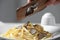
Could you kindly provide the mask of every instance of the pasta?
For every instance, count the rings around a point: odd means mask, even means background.
[[[18,40],[42,40],[43,38],[47,38],[51,37],[52,34],[46,31],[45,32],[42,26],[37,24],[34,25],[30,22],[28,22],[25,24],[20,28],[15,27],[10,29],[4,34],[2,34],[2,37],[11,38]]]

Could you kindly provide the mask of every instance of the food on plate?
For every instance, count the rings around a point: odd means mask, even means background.
[[[51,37],[52,35],[52,34],[44,30],[44,28],[40,25],[36,24],[32,24],[29,20],[26,24],[22,25],[22,27],[18,26],[20,27],[14,27],[10,29],[4,34],[2,34],[2,37],[10,38],[18,40],[41,40],[45,38],[45,39]]]

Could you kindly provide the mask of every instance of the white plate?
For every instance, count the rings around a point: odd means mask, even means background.
[[[53,37],[51,38],[48,39],[53,39],[59,37],[60,37],[60,35],[58,31],[59,31],[60,27],[58,26],[54,26],[42,25],[44,28],[44,30],[49,31],[47,32],[53,33]],[[6,31],[15,26],[22,25],[24,24],[22,23],[4,23],[0,22],[0,34],[4,34]],[[0,39],[3,39],[3,37],[0,37]],[[5,39],[5,38],[4,37],[4,39]],[[7,39],[7,38],[6,37],[6,39]]]

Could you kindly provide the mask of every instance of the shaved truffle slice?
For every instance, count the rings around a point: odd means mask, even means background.
[[[29,21],[23,26],[28,29],[33,28],[34,28],[32,23]]]
[[[32,28],[30,31],[31,34],[35,34],[37,32],[36,29]]]
[[[42,26],[41,26],[37,24],[35,25],[34,26],[34,27],[37,31],[42,32],[44,31]]]
[[[53,36],[52,35],[52,34],[46,31],[43,32],[46,34],[46,38]]]
[[[44,33],[40,33],[37,35],[38,39],[41,39],[45,37],[47,35]]]

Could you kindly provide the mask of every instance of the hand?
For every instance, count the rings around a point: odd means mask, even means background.
[[[30,3],[35,0],[27,0],[27,3]]]
[[[60,0],[47,0],[49,1],[45,4],[48,6],[48,5],[52,5],[59,4],[60,2]]]

